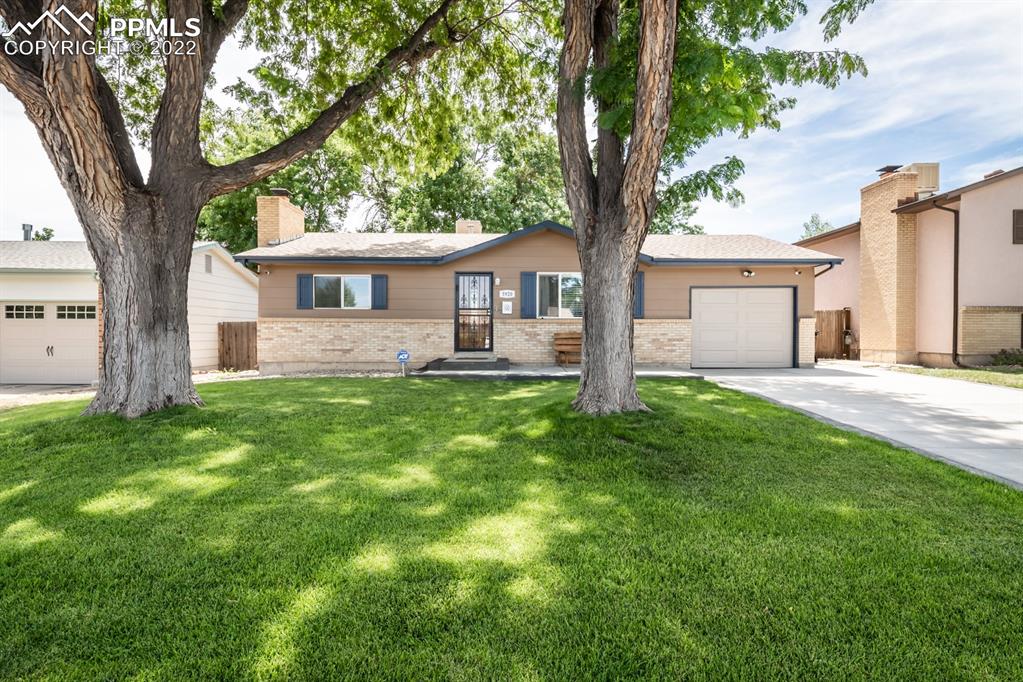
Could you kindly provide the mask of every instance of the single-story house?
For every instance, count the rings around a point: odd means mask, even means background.
[[[26,241],[0,241],[0,383],[53,384],[85,384],[98,380],[100,338],[99,333],[99,282],[95,264],[84,241],[30,241],[26,233]],[[199,242],[194,245],[189,275],[188,310],[189,335],[192,365],[195,370],[216,369],[218,362],[218,322],[256,320],[258,279],[251,271],[238,264],[224,248],[214,242]]]
[[[795,243],[799,246],[823,250],[845,259],[843,266],[822,273],[816,280],[816,305],[818,310],[851,309],[852,355],[868,361],[910,363],[948,367],[955,363],[983,364],[1002,348],[1023,348],[1023,167],[993,172],[977,182],[939,193],[939,166],[934,162],[880,168],[880,178],[862,189],[860,221]]]
[[[305,233],[303,210],[291,203],[285,190],[257,199],[258,247],[234,256],[238,261],[259,265],[258,343],[260,371],[272,373],[395,366],[396,351],[408,350],[413,365],[464,354],[495,355],[523,365],[554,364],[553,333],[580,330],[583,282],[572,230],[549,221],[504,234],[482,233],[479,221],[459,220],[454,233]],[[638,363],[694,367],[807,367],[814,363],[814,266],[841,263],[838,257],[752,235],[650,235],[642,249],[635,296],[635,354]]]

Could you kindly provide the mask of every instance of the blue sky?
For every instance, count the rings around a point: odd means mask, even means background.
[[[747,201],[737,208],[711,201],[702,202],[695,219],[711,233],[753,233],[787,241],[798,239],[802,223],[815,211],[837,227],[858,218],[859,188],[876,178],[874,169],[884,165],[926,161],[941,162],[941,188],[948,189],[980,179],[988,171],[1023,166],[1023,2],[1016,0],[878,0],[830,46],[823,44],[818,19],[827,3],[810,2],[810,13],[788,31],[762,40],[764,46],[811,50],[834,46],[861,54],[871,70],[868,78],[857,77],[832,90],[816,86],[781,91],[798,97],[797,108],[784,114],[782,131],[759,131],[746,140],[724,137],[707,144],[692,161],[689,168],[704,168],[734,153],[745,161],[747,172],[738,184]],[[0,87],[0,239],[19,239],[21,222],[54,227],[58,240],[83,238],[72,209],[20,104]],[[219,83],[228,83],[253,65],[249,55],[232,45],[226,47],[216,74]],[[357,229],[360,212],[355,210],[346,229]]]

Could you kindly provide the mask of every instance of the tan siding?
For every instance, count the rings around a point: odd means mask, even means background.
[[[261,266],[259,315],[264,318],[452,319],[454,311],[454,273],[459,272],[494,272],[495,280],[495,316],[499,319],[518,318],[520,301],[520,272],[525,271],[578,272],[580,268],[574,241],[561,235],[549,232],[529,236],[499,247],[443,265],[315,265],[271,264]],[[756,267],[757,277],[750,279],[741,276],[742,266],[714,267],[681,267],[659,266],[651,269],[645,266],[645,316],[649,319],[683,319],[689,316],[689,286],[725,286],[798,285],[799,316],[813,316],[813,267]],[[296,276],[301,273],[318,274],[388,274],[388,310],[299,310],[296,306]],[[507,289],[515,291],[511,315],[502,315],[497,291]],[[794,275],[797,269],[803,270],[801,276]]]

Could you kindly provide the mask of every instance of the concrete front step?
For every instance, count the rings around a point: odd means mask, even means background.
[[[507,371],[511,365],[508,359],[494,356],[456,357],[431,361],[427,366],[427,371],[432,372],[440,371],[444,372],[485,371]]]

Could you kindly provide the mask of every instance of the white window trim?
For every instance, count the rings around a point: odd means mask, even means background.
[[[372,275],[366,274],[313,274],[313,286],[312,297],[313,309],[334,310],[368,310],[372,308]],[[341,278],[341,307],[325,306],[316,306],[316,278]],[[360,278],[367,279],[369,283],[370,300],[369,305],[363,306],[352,306],[348,307],[344,306],[344,278]]]
[[[582,280],[582,272],[537,272],[535,288],[536,292],[535,309],[537,313],[537,319],[550,319],[554,320],[569,319],[582,319],[581,317],[567,316],[569,317],[540,315],[540,287],[539,280],[541,276],[558,276],[558,306],[559,311],[563,308],[561,298],[562,294],[561,283],[562,277],[577,277]]]

